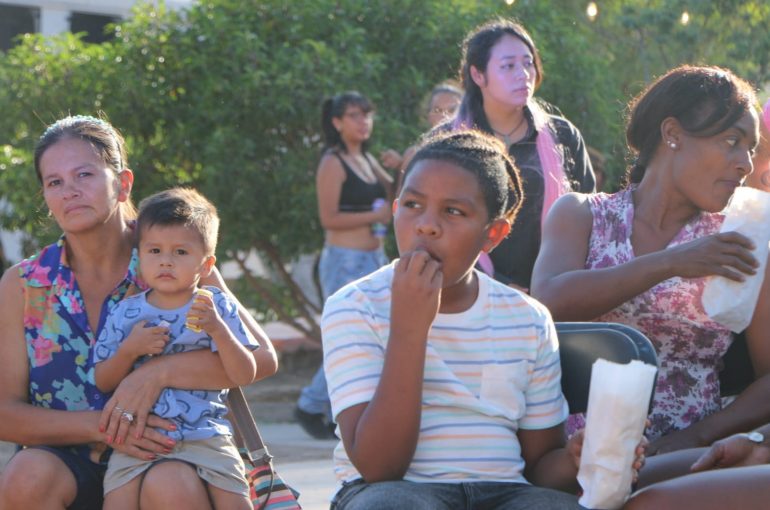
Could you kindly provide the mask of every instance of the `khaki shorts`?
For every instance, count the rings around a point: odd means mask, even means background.
[[[204,440],[179,442],[170,454],[159,454],[157,460],[149,461],[140,459],[114,451],[110,458],[104,481],[104,493],[106,494],[124,485],[143,473],[155,464],[172,460],[184,462],[195,467],[199,477],[206,482],[220,489],[230,492],[238,493],[248,497],[249,493],[249,487],[245,478],[245,468],[241,457],[230,436],[217,436]]]

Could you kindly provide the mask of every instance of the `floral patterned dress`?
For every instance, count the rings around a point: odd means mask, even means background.
[[[29,362],[29,400],[31,404],[51,409],[77,411],[102,409],[107,398],[95,385],[93,373],[92,349],[95,344],[97,332],[91,331],[77,281],[67,261],[64,236],[57,243],[47,246],[36,255],[21,262],[19,269],[23,286],[24,308],[23,322]],[[137,276],[138,258],[134,250],[125,278],[106,299],[100,312],[99,330],[110,310],[126,296],[138,292],[140,283]],[[89,450],[87,446],[75,447],[78,453],[87,457]]]
[[[595,320],[621,323],[636,327],[651,340],[657,352],[660,367],[655,390],[654,402],[647,434],[651,440],[676,430],[683,429],[721,409],[718,373],[722,358],[732,341],[732,333],[728,329],[711,320],[704,311],[701,301],[705,280],[701,278],[687,279],[676,277],[664,281]],[[593,216],[593,222],[586,264],[587,269],[611,267],[631,261],[635,256],[630,240],[634,216],[634,210],[631,189],[612,194],[600,193],[589,197],[589,203]],[[724,218],[723,214],[702,212],[692,220],[673,238],[668,247],[680,245],[719,231]],[[568,429],[580,428],[582,419],[572,417]]]

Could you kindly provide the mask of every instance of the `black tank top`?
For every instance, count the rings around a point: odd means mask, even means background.
[[[342,165],[346,175],[341,191],[339,202],[339,211],[346,212],[356,212],[371,211],[373,202],[378,198],[386,199],[386,190],[382,183],[378,180],[374,183],[368,183],[359,177],[338,153],[334,151],[334,155],[338,158]],[[366,154],[364,154],[368,164],[373,170],[373,165]]]

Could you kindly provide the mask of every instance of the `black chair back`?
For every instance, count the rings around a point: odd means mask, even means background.
[[[555,324],[559,340],[562,372],[562,389],[569,406],[570,413],[581,413],[587,410],[592,365],[599,358],[618,363],[627,363],[633,360],[639,360],[657,367],[657,356],[649,339],[635,328],[617,323],[590,323],[563,322]]]
[[[735,337],[733,342],[725,354],[722,359],[723,367],[719,374],[720,386],[720,392],[722,397],[738,395],[755,380],[755,374],[748,349],[744,333],[738,333]]]

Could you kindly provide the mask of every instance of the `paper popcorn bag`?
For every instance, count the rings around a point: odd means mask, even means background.
[[[749,324],[754,312],[764,277],[770,239],[770,193],[742,186],[736,190],[734,195],[725,211],[726,216],[720,232],[737,231],[753,241],[756,247],[752,253],[759,263],[755,275],[746,275],[745,281],[741,282],[734,281],[721,276],[712,276],[707,278],[702,298],[702,302],[705,312],[715,321],[737,333],[743,331]]]
[[[640,442],[644,431],[648,408],[657,371],[657,367],[635,360],[625,365],[598,359],[592,368],[584,441],[578,475],[578,480],[584,492],[578,503],[589,509],[612,510],[620,508],[628,497],[631,491],[636,447]]]

